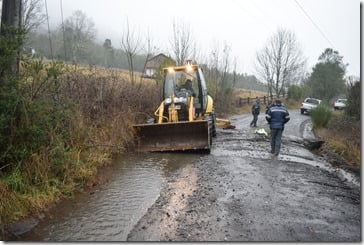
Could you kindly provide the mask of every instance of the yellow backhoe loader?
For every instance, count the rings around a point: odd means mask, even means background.
[[[147,123],[134,125],[133,126],[137,142],[137,151],[141,152],[148,151],[174,151],[195,150],[202,149],[208,151],[211,149],[212,137],[216,137],[216,127],[223,128],[234,128],[228,120],[220,119],[215,118],[213,100],[208,93],[205,79],[202,71],[199,66],[188,63],[184,66],[180,66],[164,68],[163,99],[160,105],[154,113],[156,118],[149,119]]]

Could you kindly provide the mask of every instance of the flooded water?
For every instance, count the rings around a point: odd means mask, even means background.
[[[51,211],[44,220],[39,223],[32,231],[22,236],[19,240],[38,241],[125,241],[129,232],[137,222],[147,211],[150,206],[156,201],[167,178],[176,171],[181,171],[192,162],[196,161],[202,155],[196,154],[172,153],[147,153],[143,154],[133,154],[116,157],[112,166],[107,169],[105,174],[109,176],[109,181],[91,192],[78,195],[72,200],[67,200],[62,202]]]

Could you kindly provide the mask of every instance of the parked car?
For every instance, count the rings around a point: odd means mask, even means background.
[[[313,109],[317,107],[321,102],[321,100],[314,98],[306,98],[302,103],[300,108],[301,114],[308,113]]]
[[[341,110],[345,108],[346,107],[347,99],[337,99],[334,103],[334,109],[337,110]]]

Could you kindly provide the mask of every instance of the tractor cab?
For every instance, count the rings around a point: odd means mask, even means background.
[[[174,98],[173,102],[179,105],[183,106],[184,103],[187,107],[189,101],[192,101],[195,112],[197,114],[203,113],[206,109],[207,103],[207,89],[205,79],[201,70],[197,65],[192,65],[188,64],[184,66],[170,67],[164,69],[164,75],[163,98],[167,107],[172,102],[172,98]]]

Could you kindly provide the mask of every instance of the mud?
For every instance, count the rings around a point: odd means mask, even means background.
[[[90,192],[84,193],[71,200],[60,203],[42,221],[32,220],[20,227],[25,234],[19,235],[16,240],[25,241],[225,241],[301,241],[310,242],[331,241],[356,242],[361,240],[361,213],[360,178],[358,170],[348,168],[346,163],[325,151],[312,152],[311,150],[324,145],[312,132],[310,118],[295,111],[290,111],[292,120],[286,125],[280,156],[274,157],[269,153],[270,147],[269,138],[255,133],[256,128],[250,128],[251,115],[238,115],[230,118],[236,129],[218,130],[217,135],[213,142],[211,154],[190,153],[144,153],[124,156],[111,167],[107,183],[98,185]],[[262,113],[258,121],[258,128],[269,129]]]
[[[331,241],[361,241],[360,222],[360,178],[357,173],[349,173],[333,166],[323,157],[312,154],[304,145],[322,144],[310,131],[310,121],[304,116],[291,112],[292,121],[287,124],[283,137],[283,146],[279,157],[273,157],[269,152],[269,139],[254,134],[254,129],[247,127],[251,119],[248,115],[232,117],[232,121],[237,126],[235,130],[220,130],[210,155],[202,158],[190,166],[194,171],[178,172],[169,179],[166,189],[161,192],[161,196],[134,228],[128,236],[128,241],[304,241],[308,242]],[[261,115],[257,126],[268,128]],[[191,188],[178,188],[187,182]]]

